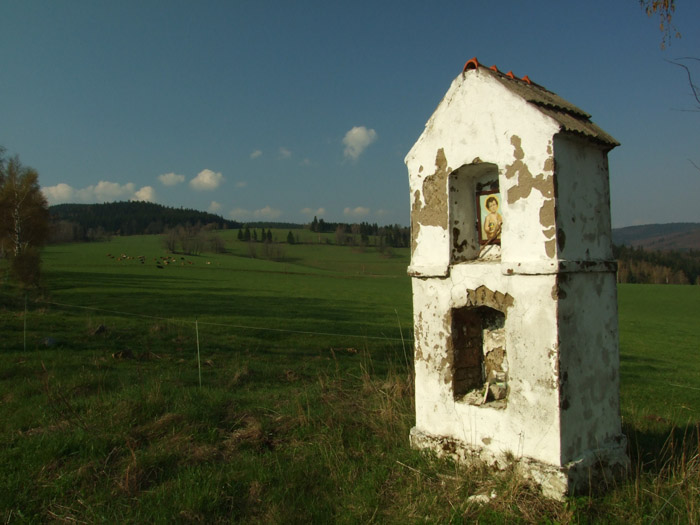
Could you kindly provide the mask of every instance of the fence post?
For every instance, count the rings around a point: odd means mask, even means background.
[[[24,352],[26,352],[26,340],[27,318],[27,294],[25,291],[24,312],[24,319],[23,340],[23,344]]]
[[[198,330],[198,321],[196,318],[195,323],[196,333],[197,355],[198,366],[199,384],[200,389],[202,386],[201,365],[200,354],[200,348]]]

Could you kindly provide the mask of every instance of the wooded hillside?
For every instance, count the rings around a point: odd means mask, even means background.
[[[652,224],[613,229],[614,255],[618,262],[618,283],[672,284],[700,284],[700,223],[670,223],[668,224]]]
[[[216,229],[225,229],[240,228],[240,223],[210,213],[189,209],[168,207],[154,203],[131,201],[99,204],[62,204],[49,207],[52,225],[52,242],[84,241],[95,240],[114,235],[159,234],[168,229],[186,225],[206,225],[213,224]]]

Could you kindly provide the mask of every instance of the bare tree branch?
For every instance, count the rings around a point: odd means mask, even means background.
[[[668,62],[684,69],[686,73],[689,85],[691,89],[692,95],[697,104],[697,107],[692,109],[680,110],[681,111],[700,112],[700,90],[695,83],[694,85],[692,73],[689,67],[678,61],[685,60],[690,60],[700,62],[700,58],[696,57],[681,57],[674,60],[665,60]],[[700,167],[692,159],[688,159],[691,164],[700,172]]]
[[[693,96],[696,101],[698,105],[698,109],[700,109],[700,95],[697,87],[693,82],[692,73],[689,67],[682,63],[675,61],[669,60],[665,60],[668,62],[684,69],[686,73],[688,80],[689,85],[691,89]],[[700,61],[699,59],[692,57],[684,57],[675,60],[683,60],[692,59]]]

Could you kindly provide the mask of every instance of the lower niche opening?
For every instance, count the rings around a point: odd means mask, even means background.
[[[508,393],[508,366],[505,345],[505,313],[486,306],[466,307],[452,310],[452,374],[453,394],[455,400],[474,405],[488,405],[494,407],[505,406]]]

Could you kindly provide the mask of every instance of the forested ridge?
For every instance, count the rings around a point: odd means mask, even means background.
[[[660,251],[624,246],[614,246],[613,253],[618,262],[618,272],[617,277],[619,283],[673,284],[700,284],[700,251],[695,250],[681,251]]]
[[[240,228],[240,223],[209,213],[191,209],[169,207],[153,203],[136,201],[96,204],[62,204],[49,207],[52,229],[51,241],[56,242],[85,241],[101,239],[113,235],[159,234],[178,226],[191,225],[212,225],[217,229]]]
[[[618,283],[674,284],[700,284],[700,223],[668,223],[666,224],[649,224],[613,229],[614,256],[618,261]]]
[[[240,229],[243,237],[243,229],[255,228],[298,229],[306,228],[317,233],[334,233],[337,244],[352,244],[356,241],[362,244],[369,244],[370,237],[374,237],[376,243],[392,247],[407,247],[411,239],[408,227],[397,225],[380,226],[363,222],[358,224],[327,222],[315,217],[311,223],[303,224],[283,222],[252,222],[244,224],[209,213],[191,209],[169,207],[152,203],[135,201],[98,204],[62,204],[49,207],[51,219],[51,242],[93,241],[106,239],[113,235],[170,234],[176,229],[197,230],[205,226],[207,230],[228,229]]]

